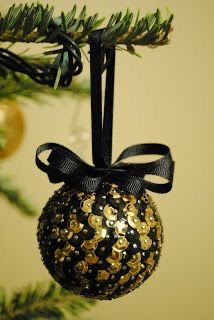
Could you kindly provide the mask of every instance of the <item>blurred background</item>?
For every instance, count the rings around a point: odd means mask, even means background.
[[[214,4],[212,0],[198,1],[169,0],[165,1],[134,0],[130,1],[117,0],[89,1],[78,0],[77,4],[79,9],[86,4],[89,14],[96,12],[108,18],[112,13],[129,8],[135,13],[139,8],[142,15],[155,10],[169,8],[174,15],[172,39],[169,45],[153,49],[137,47],[140,58],[131,55],[123,51],[117,53],[114,127],[114,145],[113,150],[114,158],[126,147],[132,144],[150,142],[163,143],[169,145],[176,163],[174,185],[173,190],[167,195],[153,194],[153,198],[158,205],[164,226],[165,242],[159,267],[149,280],[133,293],[113,301],[100,302],[87,315],[88,319],[105,320],[118,317],[124,320],[150,319],[197,320],[205,319],[210,320],[214,319],[213,302],[214,278],[213,231],[214,227],[213,208],[213,158],[214,154],[213,139],[214,104],[213,93],[214,68],[213,18]],[[51,98],[42,102],[22,101],[22,108],[25,120],[25,133],[22,145],[14,154],[1,164],[1,172],[9,174],[36,205],[39,213],[57,186],[50,184],[45,174],[38,170],[34,162],[36,148],[42,143],[51,141],[66,145],[76,151],[87,161],[91,161],[90,128],[90,106],[89,99],[79,100],[71,97]],[[10,290],[34,282],[49,279],[49,275],[41,261],[36,238],[37,219],[27,219],[18,213],[4,198],[0,198],[0,213],[1,217],[0,232],[0,283]],[[69,11],[74,3],[69,1],[40,1],[40,3],[54,5],[56,15],[63,11]],[[86,80],[89,75],[89,63],[84,59],[84,71],[81,77]],[[7,9],[14,1],[0,1],[1,11]],[[76,138],[85,146],[79,151],[79,143],[75,143]],[[78,117],[74,118],[78,109]],[[79,137],[77,131],[81,133]]]

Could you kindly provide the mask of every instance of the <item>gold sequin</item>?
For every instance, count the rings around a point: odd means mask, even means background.
[[[118,199],[121,198],[121,195],[118,193],[114,194],[113,197],[114,199]]]
[[[127,262],[127,265],[130,267],[132,267],[140,263],[141,261],[141,253],[139,252],[135,254],[131,257],[133,258]]]
[[[106,216],[107,219],[115,221],[117,220],[117,210],[110,206],[111,205],[107,205],[104,207],[104,211],[103,211],[105,216]]]
[[[91,265],[92,264],[96,264],[99,260],[99,259],[94,252],[91,252],[87,254],[86,255],[85,259],[87,263]]]
[[[86,252],[90,252],[95,251],[98,245],[97,241],[93,239],[89,240],[84,240],[81,246],[82,249]]]
[[[82,201],[80,206],[83,211],[87,213],[91,213],[92,211],[92,205],[94,202],[95,201],[91,199],[93,198],[90,198]]]
[[[54,253],[54,257],[56,260],[57,261],[63,262],[65,258],[65,256],[62,251],[61,249],[56,249]]]
[[[149,259],[148,257],[146,261],[147,266],[147,270],[152,270],[154,267],[155,262],[154,259],[154,252],[150,253]]]
[[[118,186],[114,184],[113,183],[109,192],[109,194],[111,194],[113,198],[117,199],[120,198],[121,198],[120,192],[119,194],[116,189],[117,187],[118,189]]]
[[[150,228],[145,222],[141,222],[140,226],[137,228],[138,233],[141,235],[147,235],[149,233],[150,229]]]
[[[84,225],[77,221],[76,216],[77,215],[71,215],[71,219],[68,224],[68,229],[72,231],[74,233],[78,233],[83,229]]]
[[[118,284],[120,285],[124,284],[129,281],[131,274],[129,273],[126,274],[121,276],[119,281]]]
[[[113,245],[113,249],[117,251],[122,251],[127,249],[129,244],[129,243],[125,237],[119,236],[117,242]]]
[[[60,238],[63,240],[67,240],[72,238],[73,234],[74,233],[70,230],[65,229],[61,229],[59,233],[60,233]]]
[[[74,268],[75,272],[79,273],[84,274],[87,272],[88,268],[88,266],[86,262],[84,261],[79,261],[75,266]]]
[[[71,254],[75,251],[75,247],[71,245],[68,243],[66,243],[62,250],[64,255],[67,256]]]
[[[108,231],[104,228],[100,229],[97,229],[95,233],[94,239],[98,242],[103,241],[101,240],[105,239],[107,232]]]
[[[126,234],[128,226],[125,222],[121,221],[117,221],[115,225],[115,232],[119,235],[124,236]]]
[[[96,278],[96,280],[100,281],[104,281],[108,280],[108,279],[110,275],[110,273],[105,270],[100,270],[99,269],[98,274]]]
[[[154,213],[152,208],[151,207],[147,207],[145,213],[145,219],[147,223],[150,227],[155,227],[156,223],[157,223],[154,217]]]
[[[66,243],[64,247],[61,249],[56,249],[54,253],[54,257],[56,260],[57,261],[63,262],[65,259],[65,257],[67,257],[74,252],[75,248],[68,243]]]
[[[122,252],[117,251],[113,250],[112,251],[111,255],[107,258],[106,257],[106,261],[110,263],[114,262],[118,262],[122,259],[123,255]]]
[[[123,210],[126,214],[127,215],[132,216],[136,216],[138,212],[138,211],[134,204],[130,203],[127,203]]]
[[[152,241],[148,236],[144,235],[145,236],[140,236],[141,248],[141,249],[146,250],[147,250],[151,247],[152,243]]]
[[[125,202],[129,202],[133,204],[133,205],[136,204],[137,200],[137,199],[134,195],[128,194],[124,196],[123,199]]]
[[[115,227],[116,223],[116,221],[114,220],[106,220],[106,225],[111,228]]]
[[[97,215],[91,214],[90,213],[88,220],[90,226],[95,229],[100,228],[102,228],[102,223],[103,217]]]
[[[141,227],[141,223],[140,219],[136,218],[138,217],[132,216],[128,216],[128,222],[131,227],[136,229]]]
[[[114,274],[120,271],[122,266],[122,263],[118,262],[112,262],[108,268],[108,269],[112,275],[113,274]]]
[[[134,276],[138,274],[141,270],[141,264],[139,263],[135,265],[136,266],[131,267],[129,273],[130,271],[130,274]]]

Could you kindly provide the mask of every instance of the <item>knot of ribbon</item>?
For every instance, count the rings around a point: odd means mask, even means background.
[[[136,195],[140,195],[146,189],[159,193],[165,193],[170,191],[172,187],[174,167],[174,163],[169,149],[166,145],[154,143],[142,144],[133,145],[125,149],[112,165],[112,135],[113,113],[114,87],[115,61],[115,46],[105,47],[102,43],[102,30],[97,30],[92,32],[89,38],[90,48],[91,102],[92,153],[94,166],[88,164],[70,150],[63,146],[55,143],[47,143],[38,147],[36,154],[36,163],[39,168],[48,174],[50,182],[55,183],[64,182],[79,190],[89,192],[95,192],[101,187],[103,182],[107,181],[116,183],[127,192]],[[146,163],[125,163],[124,160],[130,157],[149,154],[163,156],[157,160]],[[168,181],[164,183],[156,183],[145,179],[145,175],[152,175],[162,177]],[[102,73],[106,68],[106,82],[104,104],[104,113],[102,106]],[[48,164],[41,161],[39,156],[43,151],[52,150],[47,160]],[[103,60],[106,59],[105,66]]]

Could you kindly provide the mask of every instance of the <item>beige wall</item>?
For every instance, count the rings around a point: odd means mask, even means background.
[[[126,320],[130,319],[169,320],[212,320],[214,316],[213,305],[214,278],[213,233],[214,226],[213,197],[213,158],[214,154],[213,131],[214,110],[213,97],[213,62],[214,52],[213,37],[214,25],[213,21],[214,2],[210,0],[201,1],[193,0],[185,1],[181,0],[153,1],[144,0],[122,1],[123,0],[85,1],[80,0],[77,5],[87,4],[89,12],[97,11],[103,15],[109,16],[112,12],[128,7],[135,12],[139,8],[143,14],[150,10],[168,7],[175,14],[173,35],[171,45],[154,50],[138,48],[143,57],[139,59],[124,52],[117,54],[117,76],[115,110],[114,151],[115,157],[125,147],[131,144],[143,142],[157,142],[169,144],[176,162],[175,181],[173,191],[165,195],[154,194],[153,197],[158,204],[165,228],[165,242],[163,254],[158,270],[141,288],[123,298],[110,302],[100,302],[90,315],[93,320],[105,320],[116,317]],[[43,104],[25,103],[24,111],[27,124],[27,129],[23,145],[15,155],[2,164],[1,170],[11,175],[37,205],[40,211],[56,186],[50,185],[46,176],[39,171],[34,164],[35,149],[41,143],[53,140],[67,145],[73,110],[77,102],[67,99],[57,99]],[[36,240],[36,222],[22,217],[16,210],[0,199],[0,213],[1,217],[0,234],[0,283],[10,289],[50,277],[41,263]],[[89,101],[80,104],[81,112],[79,123],[89,129]],[[56,5],[57,10],[68,10],[73,1],[40,1]],[[5,8],[15,1],[0,1],[0,7]],[[84,157],[90,160],[90,144]],[[88,76],[86,66],[84,76]]]

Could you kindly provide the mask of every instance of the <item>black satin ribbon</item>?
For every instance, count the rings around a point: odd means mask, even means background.
[[[136,195],[141,194],[145,189],[159,193],[166,193],[170,191],[172,187],[174,167],[174,163],[169,149],[166,145],[154,143],[134,145],[125,149],[114,163],[111,163],[112,151],[112,134],[113,112],[114,86],[115,60],[115,46],[105,48],[102,44],[102,29],[91,33],[89,40],[90,44],[90,60],[91,82],[91,111],[92,133],[92,149],[94,166],[89,165],[80,158],[72,151],[61,145],[53,143],[42,144],[37,150],[36,155],[36,163],[39,168],[48,174],[50,182],[55,183],[64,182],[79,190],[87,192],[96,192],[102,185],[104,181],[114,182],[129,193]],[[162,156],[160,159],[146,163],[125,163],[124,160],[130,157],[149,154]],[[102,77],[103,69],[106,69],[106,86],[104,104],[104,113],[102,106]],[[167,180],[165,183],[156,183],[145,179],[146,174],[161,177]],[[40,154],[47,150],[51,151],[46,164],[39,159]]]
[[[108,180],[117,183],[124,188],[127,192],[137,195],[143,192],[144,188],[154,192],[163,193],[169,192],[172,188],[173,172],[173,168],[174,166],[169,148],[162,144],[140,144],[129,147],[122,152],[114,164],[106,168],[99,168],[89,165],[80,158],[72,151],[61,145],[53,143],[42,144],[37,150],[36,157],[36,163],[39,168],[48,174],[50,182],[55,183],[64,182],[82,191],[94,192],[98,190],[104,181]],[[163,157],[157,160],[147,163],[123,163],[121,161],[133,156],[153,154],[162,155]],[[167,179],[168,182],[159,184],[145,180],[144,178],[146,174],[158,176]],[[49,165],[46,164],[39,159],[39,156],[43,151],[51,150],[48,160]]]
[[[115,69],[115,46],[106,49],[102,43],[102,37],[103,29],[101,29],[91,33],[89,37],[90,49],[90,56],[91,102],[91,118],[92,140],[92,148],[93,162],[96,167],[108,167],[111,165],[112,151],[112,136],[113,114],[114,87]],[[106,68],[106,83],[104,105],[104,114],[103,116],[102,97],[102,73]],[[104,60],[106,57],[106,63],[104,66]]]

